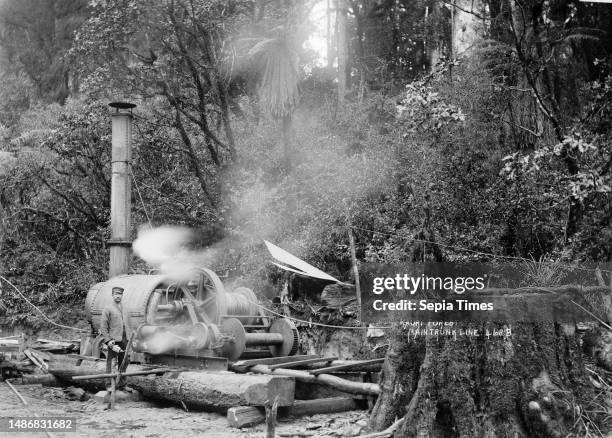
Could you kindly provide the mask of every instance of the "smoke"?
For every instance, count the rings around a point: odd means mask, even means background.
[[[138,351],[143,351],[152,354],[162,354],[177,349],[203,348],[206,344],[208,340],[206,334],[198,331],[197,326],[187,325],[177,325],[173,326],[144,326],[140,331],[134,348]]]
[[[176,348],[177,340],[173,334],[169,332],[161,331],[155,333],[145,340],[141,342],[139,349],[155,355],[162,354],[170,351]]]
[[[194,267],[206,265],[206,261],[213,255],[207,255],[208,251],[195,251],[190,249],[195,239],[194,231],[185,227],[167,225],[154,228],[141,226],[137,237],[133,243],[133,252],[150,265],[156,268],[162,273],[170,276],[178,280],[184,277]]]
[[[200,231],[181,226],[164,225],[157,227],[142,226],[132,246],[134,253],[162,274],[169,276],[171,280],[178,281],[189,279],[191,271],[195,268],[212,267],[228,249],[234,243],[228,243],[231,239],[225,239],[207,248],[201,248],[202,238]]]
[[[136,254],[148,263],[154,266],[158,266],[179,254],[189,243],[192,239],[192,231],[188,228],[176,226],[161,226],[156,228],[142,227],[140,228],[137,239],[133,243],[133,249]]]

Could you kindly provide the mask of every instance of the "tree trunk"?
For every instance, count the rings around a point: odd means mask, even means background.
[[[327,69],[330,73],[333,68],[333,62],[335,57],[334,50],[334,46],[333,42],[334,40],[332,32],[331,15],[332,13],[331,0],[326,0],[327,9],[326,10],[326,44]]]
[[[336,16],[337,34],[336,38],[337,44],[338,72],[338,86],[337,90],[338,96],[338,103],[342,104],[344,100],[348,86],[347,80],[348,74],[347,68],[348,64],[347,28],[346,6],[344,0],[336,0]]]
[[[388,353],[381,378],[382,392],[371,415],[371,426],[377,430],[382,430],[403,416],[405,420],[396,433],[397,437],[561,437],[573,432],[580,436],[584,431],[585,422],[602,420],[592,416],[589,421],[579,414],[589,411],[589,405],[595,399],[597,390],[588,382],[577,335],[573,327],[549,323],[517,323],[512,328],[512,335],[508,337],[467,336],[419,338],[413,341],[406,332],[398,329],[393,349]],[[484,332],[485,327],[481,325],[478,329]]]
[[[289,171],[291,167],[293,154],[291,140],[291,134],[292,118],[291,114],[286,114],[282,119],[282,138],[284,154],[284,166],[287,171]]]

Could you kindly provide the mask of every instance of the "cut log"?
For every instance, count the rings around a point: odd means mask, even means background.
[[[145,397],[179,404],[183,403],[191,409],[218,411],[224,412],[231,407],[246,405],[264,405],[266,400],[279,396],[279,406],[290,406],[294,399],[295,382],[293,378],[278,376],[244,375],[227,372],[178,372],[159,377],[149,376],[125,376],[128,385],[140,391]],[[71,377],[99,374],[105,372],[105,362],[84,361],[80,366],[75,366],[76,358],[64,358],[59,355],[52,355],[48,371],[59,379],[75,384]],[[78,380],[80,386],[104,389],[104,380]],[[128,368],[128,374],[135,372],[150,371],[150,368],[132,364]]]
[[[242,375],[229,372],[183,372],[177,374],[175,378],[145,376],[128,377],[127,381],[130,386],[138,390],[146,397],[178,403],[183,403],[191,409],[196,409],[225,412],[229,408],[237,406],[263,406],[267,400],[274,400],[277,395],[279,406],[291,406],[294,400],[295,379],[281,376]]]
[[[291,407],[283,408],[279,410],[279,416],[283,417],[294,416],[306,416],[327,413],[334,413],[362,409],[362,407],[358,400],[344,397],[327,398],[310,400],[296,400]],[[265,411],[262,407],[252,406],[239,406],[241,407],[230,408],[227,413],[227,418],[229,426],[237,428],[249,427],[254,425],[263,423],[266,419],[265,415]]]
[[[61,386],[61,383],[51,374],[26,374],[21,377],[21,385],[32,384],[41,384],[45,386]]]
[[[308,400],[301,400],[295,401],[292,407],[287,410],[290,416],[306,416],[327,413],[334,413],[362,409],[359,401],[352,398],[344,397],[331,397],[333,398],[328,398]]]

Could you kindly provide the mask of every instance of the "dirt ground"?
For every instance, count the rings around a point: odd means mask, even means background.
[[[13,385],[29,404],[26,408],[5,382],[0,382],[0,417],[33,416],[33,412],[41,416],[76,417],[76,432],[52,432],[54,438],[64,437],[68,438],[83,437],[91,438],[156,437],[256,438],[265,437],[265,426],[261,425],[250,428],[238,429],[228,427],[225,415],[202,412],[188,412],[176,407],[168,407],[146,401],[124,402],[116,405],[114,410],[106,410],[104,404],[93,399],[82,401],[70,400],[62,388],[44,387],[37,385]],[[276,437],[333,437],[356,436],[365,432],[368,417],[366,411],[353,411],[339,414],[329,414],[289,419],[280,419],[276,429]],[[0,436],[9,438],[44,437],[44,433],[16,433],[0,432]]]

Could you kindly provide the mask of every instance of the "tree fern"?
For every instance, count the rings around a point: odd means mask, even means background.
[[[299,94],[298,85],[297,55],[282,38],[271,38],[260,41],[249,50],[248,55],[256,66],[260,74],[259,87],[259,95],[262,106],[274,117],[283,117],[289,115],[297,103]]]

